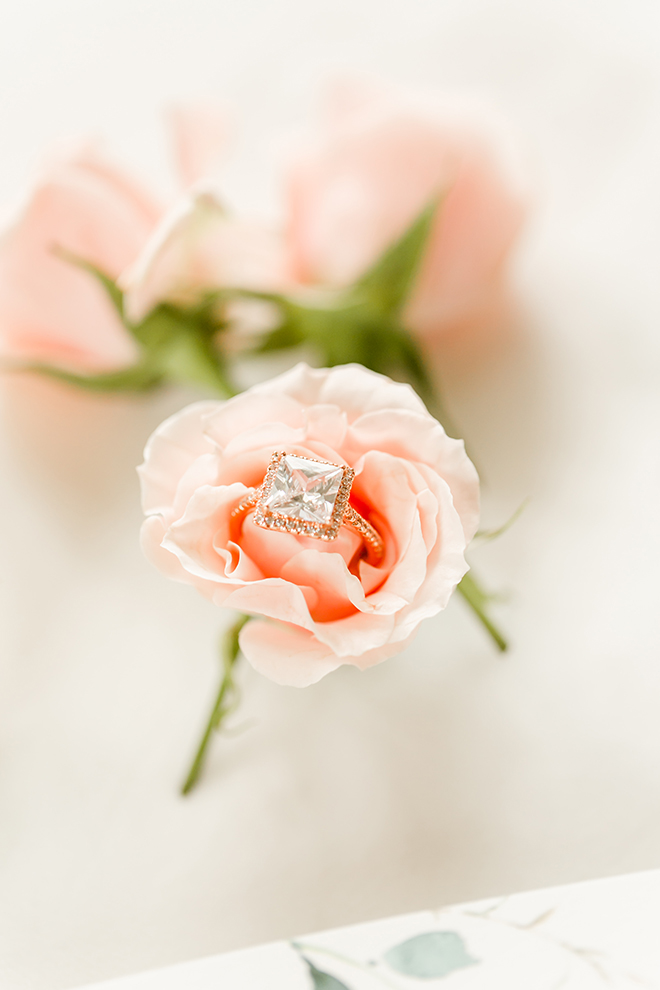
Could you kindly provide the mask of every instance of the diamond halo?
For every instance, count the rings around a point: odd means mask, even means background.
[[[355,471],[350,467],[300,455],[289,454],[283,451],[277,451],[273,454],[256,502],[253,520],[255,524],[263,528],[281,530],[295,534],[311,536],[329,541],[336,539],[347,507]]]

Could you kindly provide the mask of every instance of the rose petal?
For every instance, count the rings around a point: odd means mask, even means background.
[[[166,419],[148,439],[144,452],[144,463],[137,468],[141,485],[143,510],[148,514],[164,512],[173,507],[180,479],[199,457],[214,451],[214,446],[205,435],[202,428],[204,415],[218,406],[216,402],[198,402]]]
[[[358,609],[365,611],[373,611],[366,599],[364,590],[359,579],[349,571],[343,556],[339,553],[308,548],[291,557],[281,568],[281,576],[295,585],[313,587],[317,596],[317,602],[310,610],[314,622],[328,622],[351,615]]]
[[[420,461],[428,465],[449,484],[454,502],[462,520],[467,541],[471,540],[478,526],[479,518],[479,493],[477,472],[466,453],[463,441],[448,437],[440,424],[427,415],[423,416],[406,410],[397,410],[396,415],[386,411],[366,413],[351,424],[346,444],[352,450],[387,450],[390,454],[408,461]]]
[[[185,188],[191,186],[199,180],[208,177],[216,172],[226,153],[231,136],[232,126],[232,117],[228,107],[217,105],[198,104],[171,107],[168,114],[173,144],[174,158],[181,184]]]
[[[305,421],[304,411],[299,402],[284,394],[255,394],[251,391],[238,395],[221,404],[216,403],[214,408],[210,410],[204,421],[204,429],[207,436],[229,457],[240,451],[264,446],[263,438],[270,439],[272,425],[287,427],[289,432],[283,431],[283,436],[293,436],[302,439]],[[246,432],[250,437],[249,442],[243,438]],[[230,446],[230,453],[225,451]]]
[[[254,524],[249,514],[243,524],[240,539],[241,544],[250,557],[257,563],[265,576],[280,576],[285,566],[303,551],[310,550],[324,554],[338,553],[346,563],[350,563],[361,544],[360,538],[345,527],[341,529],[337,539],[330,544],[322,543],[316,538],[296,535],[280,531],[268,530]]]
[[[82,372],[95,372],[127,366],[138,358],[135,342],[122,324],[109,298],[95,277],[56,253],[60,249],[94,264],[113,278],[137,256],[157,220],[157,208],[131,179],[87,149],[52,167],[0,242],[0,315],[2,350],[8,354],[60,364]]]
[[[350,285],[402,234],[432,199],[442,197],[415,286],[405,310],[406,324],[421,333],[436,332],[491,312],[499,296],[505,259],[521,227],[529,194],[519,151],[508,129],[487,107],[434,94],[345,84],[318,139],[302,147],[291,163],[288,180],[289,224],[287,235],[290,271],[298,281],[332,287]]]
[[[305,687],[317,682],[328,673],[340,666],[341,662],[330,649],[322,644],[310,633],[298,627],[259,620],[252,620],[243,627],[239,636],[240,648],[246,658],[256,670],[278,684],[297,687]]]
[[[263,226],[232,218],[212,190],[198,190],[177,202],[163,218],[135,262],[122,274],[121,284],[125,291],[125,306],[130,319],[138,323],[158,302],[169,301],[182,305],[192,305],[203,292],[226,287],[250,288],[266,291],[285,287],[281,245],[278,236]]]
[[[177,556],[186,571],[193,577],[216,583],[236,585],[261,579],[263,574],[249,556],[232,538],[231,512],[248,491],[241,483],[216,488],[206,485],[198,489],[191,498],[182,517],[169,526],[161,545]]]
[[[394,382],[382,375],[369,371],[360,365],[354,364],[335,367],[330,375],[326,369],[314,369],[301,362],[292,369],[277,377],[256,386],[251,391],[252,395],[285,393],[306,407],[320,404],[337,406],[344,411],[349,423],[370,411],[399,408],[425,413],[424,404],[409,385]]]

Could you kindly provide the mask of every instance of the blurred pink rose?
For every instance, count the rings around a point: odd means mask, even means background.
[[[263,225],[236,218],[228,214],[212,190],[202,188],[187,195],[167,213],[132,266],[123,274],[119,282],[125,291],[125,304],[128,318],[138,322],[158,303],[165,300],[183,305],[194,303],[202,292],[227,286],[264,291],[281,290],[285,285],[285,263],[282,239]]]
[[[179,300],[185,288],[185,302],[199,289],[237,282],[269,284],[265,272],[277,263],[282,268],[280,247],[275,260],[271,234],[263,229],[229,220],[220,208],[211,209],[212,196],[200,191],[213,175],[228,140],[228,113],[222,108],[178,107],[170,115],[173,150],[181,190],[170,209],[154,201],[135,180],[86,147],[53,161],[33,188],[25,204],[0,236],[0,352],[6,357],[52,364],[87,374],[117,369],[136,362],[137,346],[95,278],[58,254],[58,249],[90,262],[129,289],[126,308],[130,319],[142,319],[152,306],[167,299]]]
[[[231,141],[233,126],[233,114],[228,107],[216,103],[210,104],[177,105],[170,108],[168,114],[168,122],[171,138],[173,159],[181,187],[188,188],[218,173]]]
[[[159,217],[159,208],[131,178],[89,150],[84,149],[52,164],[32,191],[20,213],[0,237],[0,349],[7,356],[62,365],[89,373],[126,366],[136,360],[136,347],[100,285],[90,275],[56,254],[58,248],[87,260],[114,278],[138,255]]]
[[[424,333],[438,332],[489,311],[500,294],[504,262],[523,220],[526,199],[512,142],[499,123],[484,112],[457,101],[428,94],[370,88],[359,84],[349,84],[337,89],[320,138],[300,148],[292,160],[288,174],[289,228],[288,232],[289,260],[293,276],[303,283],[343,286],[352,283],[384,250],[402,234],[434,196],[441,196],[441,206],[405,316],[410,327]]]
[[[398,384],[356,365],[314,371],[303,364],[226,402],[205,402],[190,406],[163,423],[148,442],[140,472],[146,518],[142,532],[143,547],[150,560],[169,577],[191,585],[215,603],[257,616],[242,629],[241,650],[256,669],[280,684],[309,685],[344,663],[366,668],[404,649],[422,620],[442,610],[467,568],[463,554],[478,525],[479,481],[461,441],[449,439],[408,385]],[[239,522],[229,517],[248,489],[260,485],[274,449],[354,466],[356,475],[351,497],[384,537],[386,555],[378,568],[360,558],[361,540],[345,527],[333,543],[255,527],[249,515]]]

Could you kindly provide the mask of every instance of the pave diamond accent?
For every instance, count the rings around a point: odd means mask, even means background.
[[[343,466],[313,460],[286,453],[280,460],[272,479],[272,487],[262,503],[264,508],[292,520],[327,525],[331,520],[336,500],[344,474]]]

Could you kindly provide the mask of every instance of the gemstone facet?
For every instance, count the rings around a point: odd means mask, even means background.
[[[293,520],[314,523],[324,526],[330,523],[337,496],[344,474],[344,467],[290,454],[285,454],[281,458],[272,479],[271,491],[263,498],[263,508]]]
[[[290,454],[284,451],[274,451],[264,481],[250,501],[255,507],[253,522],[258,526],[316,538],[328,541],[336,539],[347,507],[355,473],[353,468],[305,456]]]

